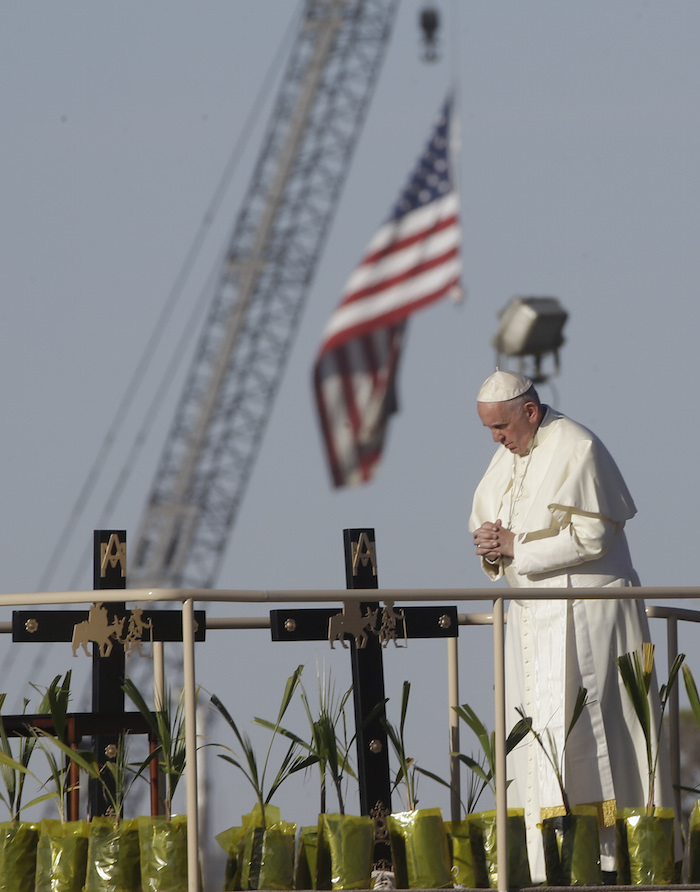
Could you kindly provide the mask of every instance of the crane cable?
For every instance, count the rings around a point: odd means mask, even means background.
[[[42,573],[36,591],[48,591],[56,573],[60,557],[74,533],[99,480],[125,418],[131,408],[167,326],[182,296],[186,284],[240,163],[242,157],[282,68],[303,13],[304,1],[300,0],[295,14],[291,19],[270,65],[241,130],[241,134],[229,158],[190,247],[169,292],[162,310],[118,406],[98,454],[88,473]],[[172,374],[176,359],[183,356],[183,346],[192,327],[192,320],[200,311],[203,296],[210,290],[206,286],[170,361],[146,416],[146,420],[142,423],[101,515],[100,523],[113,510],[133,467],[134,460],[144,444],[151,422],[153,410]],[[53,650],[52,644],[42,648],[30,668],[31,674],[37,678]],[[4,678],[18,658],[18,650],[8,647],[0,664],[0,672]],[[81,559],[82,568],[89,565],[89,554],[84,553]],[[71,588],[75,585],[80,572],[77,568],[71,580]],[[85,690],[79,699],[84,700]]]
[[[160,343],[167,325],[184,291],[185,286],[222,202],[274,83],[278,76],[294,34],[298,29],[298,13],[290,23],[270,66],[242,129],[242,133],[229,159],[193,241],[187,253],[154,328],[123,396],[94,463],[90,469],[68,518],[50,555],[36,591],[46,591],[54,577],[59,558],[75,531],[79,520],[98,481],[117,437],[124,424],[124,419],[131,406]],[[119,477],[121,486],[129,476],[134,453],[140,451],[143,430],[151,425],[142,425]],[[113,509],[115,501],[114,490],[108,501],[108,507]],[[167,376],[172,372],[169,364]]]

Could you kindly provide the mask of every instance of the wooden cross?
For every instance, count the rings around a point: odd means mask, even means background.
[[[455,606],[421,606],[396,608],[393,602],[386,602],[382,608],[377,601],[347,601],[341,613],[335,608],[290,608],[270,611],[272,641],[298,641],[329,640],[332,648],[338,640],[342,646],[350,648],[352,672],[360,803],[361,813],[374,816],[378,832],[375,836],[375,863],[391,861],[385,818],[391,811],[391,789],[384,702],[383,648],[392,641],[398,648],[414,638],[441,638],[456,637],[458,633],[457,610]],[[353,590],[379,588],[374,529],[345,529],[344,534],[346,587]]]

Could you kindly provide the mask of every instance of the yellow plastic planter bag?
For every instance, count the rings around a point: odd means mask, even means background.
[[[88,850],[85,892],[141,892],[138,827],[136,819],[123,821],[116,825],[112,818],[98,817],[90,822],[89,829]]]
[[[688,883],[700,883],[700,801],[696,801],[692,808],[689,820],[687,852],[688,876]]]
[[[469,822],[476,878],[478,887],[498,888],[496,809],[471,815]],[[508,809],[507,828],[508,848],[507,857],[509,886],[514,887],[530,886],[532,882],[527,852],[524,809]]]
[[[218,834],[215,838],[227,856],[223,888],[224,892],[233,892],[240,889],[243,831],[243,827],[233,827]]]
[[[616,824],[616,846],[617,880],[620,885],[666,885],[674,883],[674,813],[672,808],[655,807],[653,815],[647,815],[645,808],[630,808],[618,809]]]
[[[319,818],[316,889],[340,890],[369,889],[374,851],[374,821],[368,816],[359,816],[335,814],[322,814]]]
[[[602,881],[600,858],[599,823],[597,807],[576,806],[572,809],[573,813],[544,819],[541,825],[547,881],[550,886],[600,885]]]
[[[294,873],[294,888],[299,889],[316,889],[319,825],[300,827]]]
[[[241,861],[241,888],[245,890],[252,889],[288,890],[293,888],[294,876],[294,853],[296,830],[296,824],[280,821],[263,826],[258,823],[253,812],[245,828],[243,841]]]
[[[469,818],[458,822],[445,822],[451,859],[453,879],[455,884],[469,888],[476,888],[477,886],[474,868],[469,825]]]
[[[137,819],[139,839],[141,880],[143,892],[188,892],[187,818],[183,814],[168,820],[164,817],[141,816]]]
[[[389,815],[387,821],[390,836],[393,864],[397,888],[423,889],[452,887],[453,883],[450,854],[447,834],[440,809],[420,809]]]
[[[35,892],[36,855],[38,836],[37,825],[23,822],[0,822],[0,892]]]
[[[86,876],[86,872],[89,824],[84,821],[79,821],[62,823],[57,820],[45,820],[40,822],[36,869],[35,892],[82,892]]]

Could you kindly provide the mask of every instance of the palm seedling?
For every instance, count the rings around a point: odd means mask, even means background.
[[[495,732],[490,733],[471,707],[467,704],[454,708],[456,713],[472,730],[480,743],[483,755],[479,760],[461,753],[454,753],[472,772],[467,792],[466,813],[474,812],[481,796],[487,788],[495,795],[496,758],[495,753]],[[511,730],[506,740],[506,754],[510,753],[527,735],[531,729],[531,721],[524,717]]]
[[[566,746],[570,736],[584,709],[588,703],[586,687],[580,687],[578,691],[570,719],[560,751],[556,738],[550,728],[546,728],[544,734],[532,727],[531,719],[526,716],[522,707],[517,707],[517,711],[528,725],[528,729],[533,735],[536,741],[542,750],[555,775],[562,799],[564,810],[567,816],[572,814],[572,809],[565,786],[564,769],[564,763]]]
[[[694,678],[689,666],[685,663],[682,667],[685,686],[691,711],[696,724],[700,729],[700,698]],[[699,789],[695,787],[680,786],[681,790],[697,794]]]
[[[171,820],[173,800],[178,783],[184,771],[186,758],[186,750],[184,720],[184,691],[180,695],[175,705],[170,691],[166,691],[161,702],[157,703],[157,708],[151,711],[147,705],[144,698],[132,680],[126,679],[123,689],[149,724],[158,742],[157,753],[160,769],[165,778],[166,791],[163,802],[166,820]],[[143,765],[141,771],[148,763],[148,759]]]
[[[658,726],[656,725],[654,711],[649,701],[649,693],[653,676],[654,664],[654,645],[648,642],[644,642],[641,650],[621,655],[617,661],[624,684],[633,706],[645,738],[648,780],[647,815],[653,815],[655,804],[655,781],[659,755],[658,737],[661,731],[661,724],[670,694],[677,679],[678,673],[685,658],[685,654],[678,654],[673,662],[667,683],[660,688],[660,712]]]
[[[97,756],[93,751],[74,750],[59,738],[41,730],[41,737],[57,748],[93,781],[99,784],[109,805],[109,813],[113,818],[116,826],[123,819],[125,800],[134,783],[139,779],[150,762],[159,754],[156,750],[140,763],[129,763],[128,758],[127,734],[122,734],[114,748],[114,753],[100,766]]]
[[[63,810],[66,792],[68,792],[66,767],[55,761],[50,763],[55,789],[49,790],[48,784],[39,780],[28,768],[29,762],[37,744],[43,749],[39,739],[41,732],[27,726],[27,733],[20,737],[18,745],[18,759],[14,758],[4,724],[0,715],[0,770],[5,788],[5,794],[0,793],[0,797],[7,807],[13,822],[19,821],[22,808],[31,806],[53,798],[59,807],[59,813],[63,821],[65,814]],[[38,708],[38,714],[51,714],[57,733],[65,734],[71,675],[68,671],[62,681],[60,675],[56,676],[44,692]],[[25,807],[22,802],[26,776],[32,776],[45,793],[32,799]],[[3,692],[0,696],[0,710],[4,704],[6,696]],[[25,697],[23,705],[24,714],[30,701]],[[35,689],[39,690],[36,685],[32,685]]]
[[[0,798],[7,807],[11,821],[16,824],[20,819],[25,780],[28,773],[28,765],[36,744],[35,735],[27,734],[19,737],[18,748],[18,759],[14,758],[12,748],[9,741],[4,723],[0,714],[0,755],[6,758],[0,762],[0,771],[5,789],[5,793],[0,793]],[[25,714],[29,703],[29,698],[24,698],[23,705],[23,714]],[[3,692],[0,696],[0,711],[4,703],[7,695]],[[38,712],[46,711],[43,700]]]
[[[405,730],[410,691],[410,684],[407,680],[403,684],[399,725],[395,726],[386,719],[382,719],[390,743],[398,762],[398,768],[393,782],[392,791],[403,783],[407,811],[414,811],[418,804],[417,792],[418,776],[423,775],[449,788],[450,784],[435,774],[418,766],[414,758],[408,756],[407,752]]]
[[[325,814],[327,803],[327,778],[329,777],[337,798],[339,814],[345,814],[343,783],[346,775],[356,777],[348,756],[355,736],[348,738],[345,706],[352,693],[352,686],[338,698],[330,676],[324,670],[323,675],[317,672],[319,697],[318,708],[315,715],[305,690],[301,684],[301,699],[304,706],[311,733],[311,741],[305,740],[291,731],[262,718],[255,718],[255,722],[287,737],[308,753],[307,758],[296,762],[291,771],[298,771],[317,763],[320,777],[320,812]]]
[[[274,743],[280,731],[282,721],[300,681],[303,666],[300,665],[287,680],[276,722],[271,726],[272,733],[262,766],[259,763],[254,746],[248,734],[240,730],[234,719],[221,701],[215,694],[211,694],[211,702],[231,729],[243,754],[243,758],[238,757],[234,750],[222,744],[217,745],[227,751],[217,755],[241,771],[254,790],[263,825],[266,823],[265,810],[281,785],[291,774],[314,762],[296,755],[299,743],[296,739],[292,739],[273,781],[267,787],[267,774]]]
[[[71,789],[67,762],[57,756],[48,739],[54,736],[38,728],[28,727],[28,738],[21,747],[19,760],[13,758],[4,727],[0,731],[2,743],[0,750],[0,765],[8,796],[2,798],[10,809],[13,821],[19,818],[24,781],[30,775],[45,792],[28,803],[26,807],[51,799],[55,801],[61,822],[66,820],[66,795]],[[50,714],[57,737],[65,741],[71,674],[69,670],[61,681],[61,675],[56,676],[44,693],[39,712]],[[51,773],[47,781],[41,781],[28,767],[29,758],[37,745],[45,754]]]
[[[67,793],[71,790],[69,770],[66,760],[57,755],[48,738],[53,736],[38,728],[30,729],[36,743],[43,752],[49,765],[50,775],[49,779],[53,786],[53,793],[48,792],[46,798],[54,798],[61,822],[65,822],[66,818],[65,806]],[[69,670],[62,680],[57,675],[44,693],[44,701],[51,718],[56,738],[65,742],[70,694],[71,673]],[[48,782],[40,785],[48,791]]]

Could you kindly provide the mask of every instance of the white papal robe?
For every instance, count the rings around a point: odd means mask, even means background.
[[[500,520],[515,533],[514,557],[491,565],[482,559],[483,570],[494,580],[505,576],[509,587],[610,587],[609,600],[512,601],[509,607],[506,638],[506,727],[510,728],[520,719],[515,707],[522,706],[538,731],[548,730],[556,736],[560,752],[579,686],[587,687],[589,704],[566,745],[564,780],[571,804],[597,804],[606,829],[601,829],[602,869],[614,870],[614,807],[645,805],[647,794],[646,742],[615,663],[618,655],[638,649],[650,636],[643,602],[615,599],[614,588],[640,584],[629,553],[623,526],[637,511],[617,465],[599,439],[587,429],[548,407],[527,455],[515,456],[501,445],[476,490],[469,525],[472,532],[484,523]],[[555,775],[537,743],[530,737],[508,757],[508,806],[525,808],[530,864],[534,882],[545,879],[539,822],[549,814],[561,813],[562,801]],[[662,752],[656,804],[672,805],[669,771]]]

